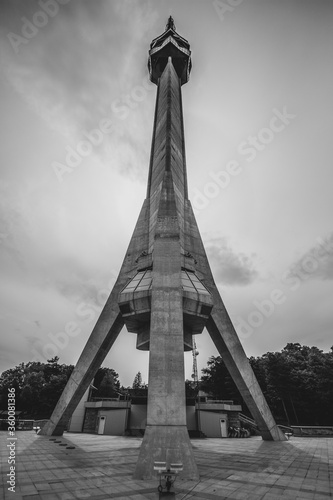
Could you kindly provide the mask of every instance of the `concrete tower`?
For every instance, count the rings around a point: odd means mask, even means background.
[[[157,85],[157,93],[148,182],[147,194],[115,285],[51,417],[42,430],[43,435],[61,435],[64,427],[124,325],[129,331],[137,334],[137,349],[150,351],[149,364],[147,425],[135,473],[136,478],[151,478],[154,474],[153,461],[179,462],[183,463],[183,477],[191,479],[199,478],[187,430],[184,373],[184,351],[192,349],[192,335],[201,333],[206,327],[259,428],[264,440],[284,440],[285,436],[276,425],[229,317],[214,281],[190,202],[188,198],[181,88],[189,79],[191,68],[191,55],[189,43],[177,33],[173,20],[170,16],[164,33],[153,40],[150,47],[148,64],[151,81]]]

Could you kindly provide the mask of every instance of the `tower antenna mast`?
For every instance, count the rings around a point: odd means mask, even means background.
[[[198,350],[197,349],[195,338],[195,337],[193,334],[192,341],[192,346],[193,366],[193,371],[192,376],[195,383],[195,387],[198,389],[199,389],[198,385],[199,385],[198,373],[197,362],[197,357],[199,354]]]

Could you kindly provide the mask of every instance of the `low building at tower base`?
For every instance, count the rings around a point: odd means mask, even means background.
[[[147,419],[147,397],[137,397],[105,398],[98,400],[87,401],[87,392],[71,417],[67,431],[120,436],[130,435],[135,436],[143,436],[145,431]],[[235,404],[230,400],[216,400],[200,396],[199,400],[187,399],[186,404],[186,413],[187,427],[190,437],[226,438],[230,427],[237,428],[241,427],[239,415],[242,410],[241,405]]]

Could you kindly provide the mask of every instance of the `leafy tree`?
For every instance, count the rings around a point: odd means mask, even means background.
[[[186,379],[188,380],[185,380],[185,388],[186,398],[189,399],[194,399],[197,397],[199,388],[196,382],[195,381]]]
[[[118,396],[120,389],[119,375],[115,370],[108,368],[103,367],[98,370],[94,379],[93,385],[98,389],[95,392],[94,390],[93,397],[109,398],[114,398]]]
[[[278,423],[297,425],[331,425],[333,418],[333,347],[327,354],[316,347],[303,346],[298,343],[289,343],[279,352],[269,352],[259,357],[251,357],[249,361],[275,418]],[[241,401],[240,395],[227,370],[221,357],[211,357],[208,362],[207,367],[203,369],[202,384],[203,389],[219,399],[230,399]]]
[[[129,388],[128,391],[132,397],[147,397],[147,395],[148,385],[143,382],[141,372],[139,371],[135,376],[132,386],[132,388]]]
[[[44,363],[36,362],[22,363],[14,368],[7,370],[0,375],[0,383],[1,408],[6,409],[7,401],[8,388],[14,387],[16,395],[16,409],[22,411],[22,415],[27,418],[49,418],[62,392],[73,369],[73,365],[58,364],[59,358],[56,357]]]
[[[142,376],[140,370],[135,376],[132,386],[133,389],[141,389],[143,385],[142,382]]]
[[[302,346],[298,343],[289,343],[279,352],[270,352],[257,359],[251,358],[250,362],[256,375],[264,374],[266,386],[262,386],[263,391],[270,406],[277,419],[284,423],[288,423],[296,425],[329,425],[333,416],[331,401],[333,396],[333,352],[325,353],[316,347]]]
[[[207,367],[202,369],[202,374],[200,386],[201,389],[217,399],[232,400],[237,404],[241,402],[242,400],[241,396],[237,388],[224,363],[223,359],[219,356],[215,357],[211,356],[207,364]]]
[[[59,358],[55,357],[45,363],[35,362],[22,363],[17,366],[2,373],[0,377],[0,409],[7,409],[7,402],[8,388],[15,387],[16,399],[16,409],[22,411],[22,417],[27,418],[49,418],[62,393],[74,367],[72,365],[58,364]],[[100,368],[97,372],[93,385],[98,389],[92,396],[107,397],[117,397],[120,389],[119,375],[113,369],[107,368]]]

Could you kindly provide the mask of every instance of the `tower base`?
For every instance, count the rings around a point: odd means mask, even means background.
[[[260,430],[262,437],[263,440],[270,441],[285,441],[288,439],[287,438],[283,431],[275,424],[271,429],[267,430]]]
[[[48,422],[46,422],[39,432],[38,434],[40,435],[53,436],[62,436],[64,431],[66,427],[62,425],[57,425],[56,427],[50,419]]]
[[[154,461],[166,462],[167,469],[173,463],[183,464],[183,469],[178,475],[184,479],[199,480],[199,474],[195,461],[192,447],[186,426],[155,426],[147,425],[140,451],[134,475],[134,479],[152,479],[156,477],[156,471],[154,471]]]

